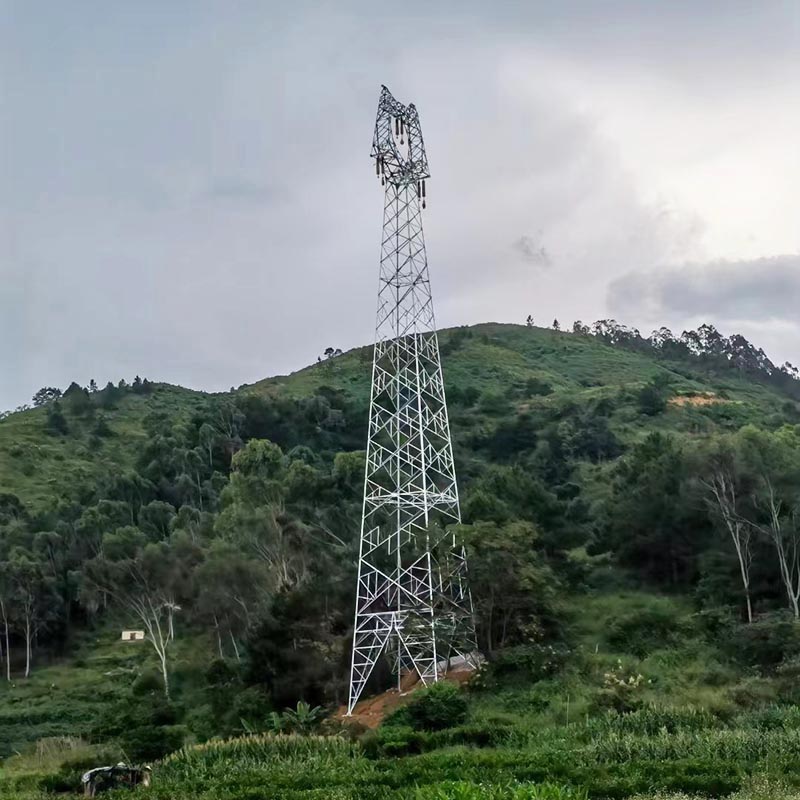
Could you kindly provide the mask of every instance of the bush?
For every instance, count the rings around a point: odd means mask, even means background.
[[[394,713],[388,722],[396,727],[408,725],[414,730],[428,730],[433,731],[458,726],[466,720],[467,712],[467,701],[458,687],[449,682],[438,682],[429,687],[415,692],[408,704]]]
[[[631,653],[641,659],[654,650],[674,644],[684,627],[677,611],[671,603],[661,600],[654,600],[645,606],[617,616],[609,621],[607,631],[607,638],[610,645],[616,649]]]
[[[162,676],[157,670],[149,669],[141,672],[135,679],[131,687],[132,694],[137,697],[148,695],[155,692],[163,692],[164,685]]]
[[[183,745],[185,736],[185,727],[177,725],[141,725],[124,732],[120,739],[120,743],[129,759],[136,763],[145,763],[158,760],[177,750]]]
[[[525,393],[529,396],[546,396],[552,394],[553,390],[551,385],[545,381],[535,377],[527,379],[525,386]]]
[[[791,616],[785,612],[768,616],[747,625],[741,625],[731,629],[722,643],[733,658],[745,665],[759,667],[763,669],[773,669],[784,662],[789,662],[800,653],[800,631]]]
[[[366,734],[360,741],[366,755],[371,758],[390,757],[423,753],[430,748],[426,746],[425,735],[407,725],[393,724],[385,724],[379,728]]]
[[[233,699],[232,712],[236,721],[243,725],[246,729],[263,728],[273,709],[269,696],[258,687],[253,686],[240,690]]]
[[[750,677],[744,679],[729,690],[731,698],[736,704],[743,708],[757,708],[774,703],[778,699],[776,686],[772,682],[756,677]]]
[[[45,791],[54,793],[77,792],[81,786],[81,777],[89,769],[99,766],[103,766],[117,763],[120,759],[120,754],[118,750],[106,747],[87,754],[83,754],[65,759],[57,770],[40,778],[38,782],[39,788]]]
[[[482,667],[477,676],[470,682],[470,686],[478,689],[493,687],[514,678],[520,679],[527,683],[539,681],[554,675],[562,669],[569,655],[569,650],[565,647],[557,645],[527,644],[499,650],[487,664]]]

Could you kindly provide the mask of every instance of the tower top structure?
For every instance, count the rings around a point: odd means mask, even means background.
[[[389,182],[397,186],[422,181],[430,177],[425,149],[417,110],[414,104],[404,105],[395,99],[385,84],[380,95],[373,139],[371,156],[376,162],[376,171]]]

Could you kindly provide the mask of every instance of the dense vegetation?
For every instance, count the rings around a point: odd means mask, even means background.
[[[800,778],[792,763],[800,744],[800,711],[795,681],[800,665],[800,526],[796,517],[800,471],[800,385],[790,364],[779,368],[741,337],[724,338],[708,325],[677,338],[662,329],[647,340],[610,320],[567,333],[528,326],[488,325],[444,331],[441,340],[465,522],[458,531],[468,550],[481,647],[490,661],[464,693],[438,686],[368,734],[348,728],[341,739],[309,738],[309,732],[338,733],[337,722],[322,717],[342,702],[347,672],[371,350],[336,351],[306,370],[215,396],[144,381],[38,391],[32,408],[0,419],[0,750],[8,786],[29,794],[73,786],[79,768],[105,757],[152,761],[187,746],[157,768],[153,797],[259,797],[265,783],[285,797],[586,797],[626,797],[662,789],[749,798],[785,796]],[[144,644],[117,642],[121,627],[146,630]],[[238,739],[198,747],[216,736]]]

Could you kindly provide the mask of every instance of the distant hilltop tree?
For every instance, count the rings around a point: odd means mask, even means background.
[[[55,387],[42,387],[33,395],[32,400],[34,406],[39,407],[59,399],[62,395],[61,390]]]
[[[552,329],[558,331],[560,331],[560,324],[558,320],[554,318],[552,325]]]
[[[583,324],[581,320],[576,320],[573,324],[572,329],[572,333],[580,335],[590,335],[590,330],[588,325]]]
[[[60,402],[56,400],[49,407],[47,412],[46,429],[50,435],[66,435],[69,431],[68,424],[61,408]]]
[[[532,316],[528,314],[526,321],[526,326],[529,327],[533,327],[534,325],[534,320]]]
[[[94,405],[87,390],[76,383],[72,382],[63,395],[67,408],[74,416],[83,416],[87,417],[91,416],[94,410]]]

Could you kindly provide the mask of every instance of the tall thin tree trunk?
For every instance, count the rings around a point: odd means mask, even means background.
[[[10,644],[9,627],[5,604],[4,600],[0,599],[0,615],[2,618],[4,626],[5,654],[6,674],[7,683],[11,681],[10,650]]]
[[[241,658],[238,646],[231,630],[229,633],[237,660],[237,662],[241,662]]]
[[[6,651],[6,678],[8,682],[11,682],[10,646],[10,642],[8,622],[4,615],[4,628]]]
[[[164,683],[165,695],[168,701],[170,697],[169,679],[167,667],[166,652],[162,650],[159,654],[161,666],[162,675]]]
[[[218,620],[215,614],[214,617],[214,623],[216,632],[218,648],[219,655],[220,659],[224,659],[224,655],[222,645],[222,641],[220,628]]]
[[[31,664],[31,626],[30,615],[26,613],[25,622],[26,657],[25,677],[28,678],[30,674]]]

